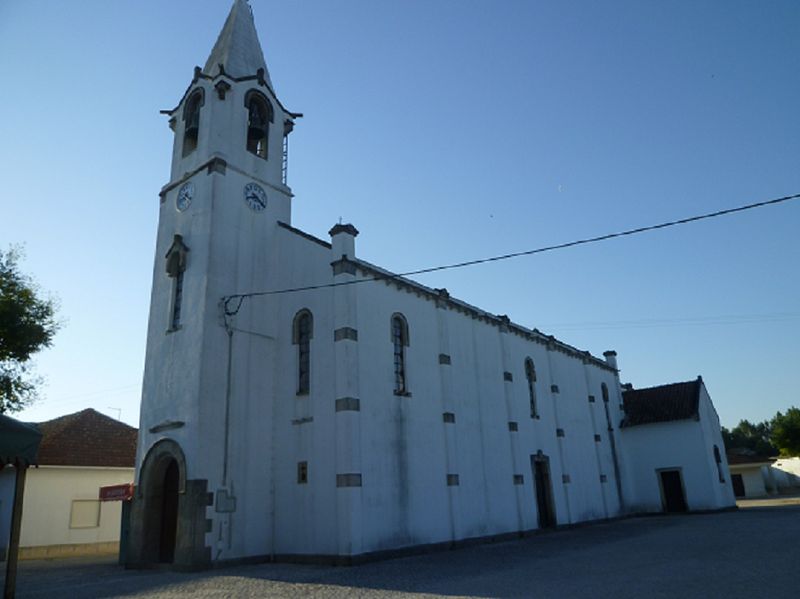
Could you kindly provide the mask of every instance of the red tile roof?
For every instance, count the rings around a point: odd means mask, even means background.
[[[95,467],[134,467],[138,430],[92,409],[85,410],[38,424],[39,429],[43,434],[38,455],[38,465],[82,466]]]
[[[623,391],[623,406],[625,415],[621,426],[626,427],[652,423],[691,419],[698,419],[700,387],[702,383],[702,378],[691,381],[664,385],[642,389]]]
[[[750,454],[727,452],[726,454],[727,460],[729,465],[763,464],[770,463],[775,459],[766,456],[754,453]]]

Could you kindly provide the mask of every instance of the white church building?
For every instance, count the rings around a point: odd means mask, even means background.
[[[247,2],[236,0],[204,68],[198,68],[176,108],[167,112],[175,137],[170,180],[161,192],[137,457],[136,490],[132,504],[127,559],[131,568],[166,562],[190,569],[243,560],[288,559],[348,563],[427,548],[522,535],[539,529],[646,512],[723,509],[735,505],[717,417],[701,379],[684,384],[679,393],[649,390],[622,391],[613,350],[601,359],[544,334],[388,271],[361,259],[356,248],[357,229],[351,224],[336,224],[325,241],[291,226],[292,192],[286,182],[286,139],[300,115],[283,106],[274,91]],[[253,290],[278,292],[242,297]]]

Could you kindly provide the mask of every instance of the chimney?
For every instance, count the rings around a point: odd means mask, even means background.
[[[614,369],[618,371],[617,359],[617,355],[616,351],[612,350],[608,350],[603,353],[604,356],[608,365]]]
[[[360,232],[351,224],[340,224],[335,225],[330,229],[329,234],[331,236],[332,250],[332,255],[335,261],[345,256],[351,259],[355,259],[355,238]]]

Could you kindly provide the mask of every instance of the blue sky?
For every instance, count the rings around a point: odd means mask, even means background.
[[[292,224],[322,238],[339,218],[358,226],[357,255],[386,268],[401,271],[532,248],[711,211],[800,192],[800,35],[800,4],[795,1],[640,1],[582,2],[414,0],[251,1],[275,90],[288,109],[305,113],[291,137],[289,182],[295,193]],[[24,269],[59,298],[64,325],[53,346],[37,358],[37,371],[47,379],[40,402],[17,417],[40,421],[89,407],[137,425],[159,191],[168,179],[172,134],[159,110],[174,107],[191,80],[193,67],[205,62],[230,7],[230,1],[140,0],[136,2],[5,0],[0,5],[0,55],[5,76],[0,104],[0,209],[0,245],[25,244]],[[448,288],[454,296],[598,354],[617,349],[623,379],[641,387],[703,376],[725,426],[742,419],[763,420],[799,401],[795,372],[800,360],[800,200],[738,215],[584,247],[418,278],[423,284]]]

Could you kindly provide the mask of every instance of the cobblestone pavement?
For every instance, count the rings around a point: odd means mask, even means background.
[[[635,598],[710,598],[767,597],[775,599],[800,597],[800,547],[800,505],[749,509],[713,514],[636,518],[547,533],[519,540],[367,564],[348,568],[283,564],[242,566],[197,573],[181,573],[159,570],[129,572],[115,565],[114,560],[80,559],[25,561],[20,566],[17,595],[20,599],[53,597],[73,599],[111,597],[144,598],[298,597],[353,597],[388,598],[418,596]]]

